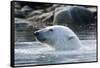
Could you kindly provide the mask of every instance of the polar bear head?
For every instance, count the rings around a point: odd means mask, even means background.
[[[45,43],[53,47],[57,50],[70,50],[79,48],[80,44],[80,40],[79,39],[73,31],[69,28],[64,26],[56,25],[54,26],[50,26],[42,29],[34,32],[34,34],[39,41],[43,43]]]

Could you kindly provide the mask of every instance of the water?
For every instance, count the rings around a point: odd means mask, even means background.
[[[72,51],[56,51],[52,50],[52,48],[45,46],[42,44],[38,42],[16,42],[15,45],[16,43],[15,52],[15,66],[23,66],[32,65],[47,64],[64,63],[79,62],[83,62],[96,61],[96,40],[81,40],[81,41],[85,48],[84,48],[79,51],[78,50]]]
[[[34,65],[49,64],[67,63],[78,62],[87,62],[96,61],[96,50],[97,52],[96,45],[97,47],[96,43],[97,45],[96,41],[97,43],[96,36],[96,30],[91,31],[91,30],[88,29],[88,31],[80,30],[82,31],[77,31],[76,33],[80,39],[82,43],[82,49],[78,50],[70,51],[65,50],[67,51],[56,51],[50,47],[48,47],[48,46],[41,43],[33,40],[34,35],[33,37],[32,35],[34,34],[32,32],[22,31],[16,31],[15,34],[15,42],[16,40],[15,45],[15,66],[21,66]],[[87,30],[86,28],[85,30]]]

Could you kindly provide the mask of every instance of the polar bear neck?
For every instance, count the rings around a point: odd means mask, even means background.
[[[56,49],[57,50],[74,50],[79,49],[81,45],[80,41],[76,36],[74,39],[68,40],[61,40],[53,44],[52,43],[52,47]]]

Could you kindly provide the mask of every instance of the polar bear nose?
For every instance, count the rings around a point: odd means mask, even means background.
[[[37,36],[39,35],[39,32],[34,32],[34,35]]]

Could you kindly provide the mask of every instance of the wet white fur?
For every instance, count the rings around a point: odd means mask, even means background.
[[[47,40],[42,43],[45,43],[51,46],[57,50],[75,50],[80,48],[81,44],[81,43],[79,39],[75,33],[69,28],[64,26],[57,25],[53,26],[50,26],[37,31],[41,33],[41,31],[43,35]],[[49,30],[52,29],[54,30],[50,32]]]

